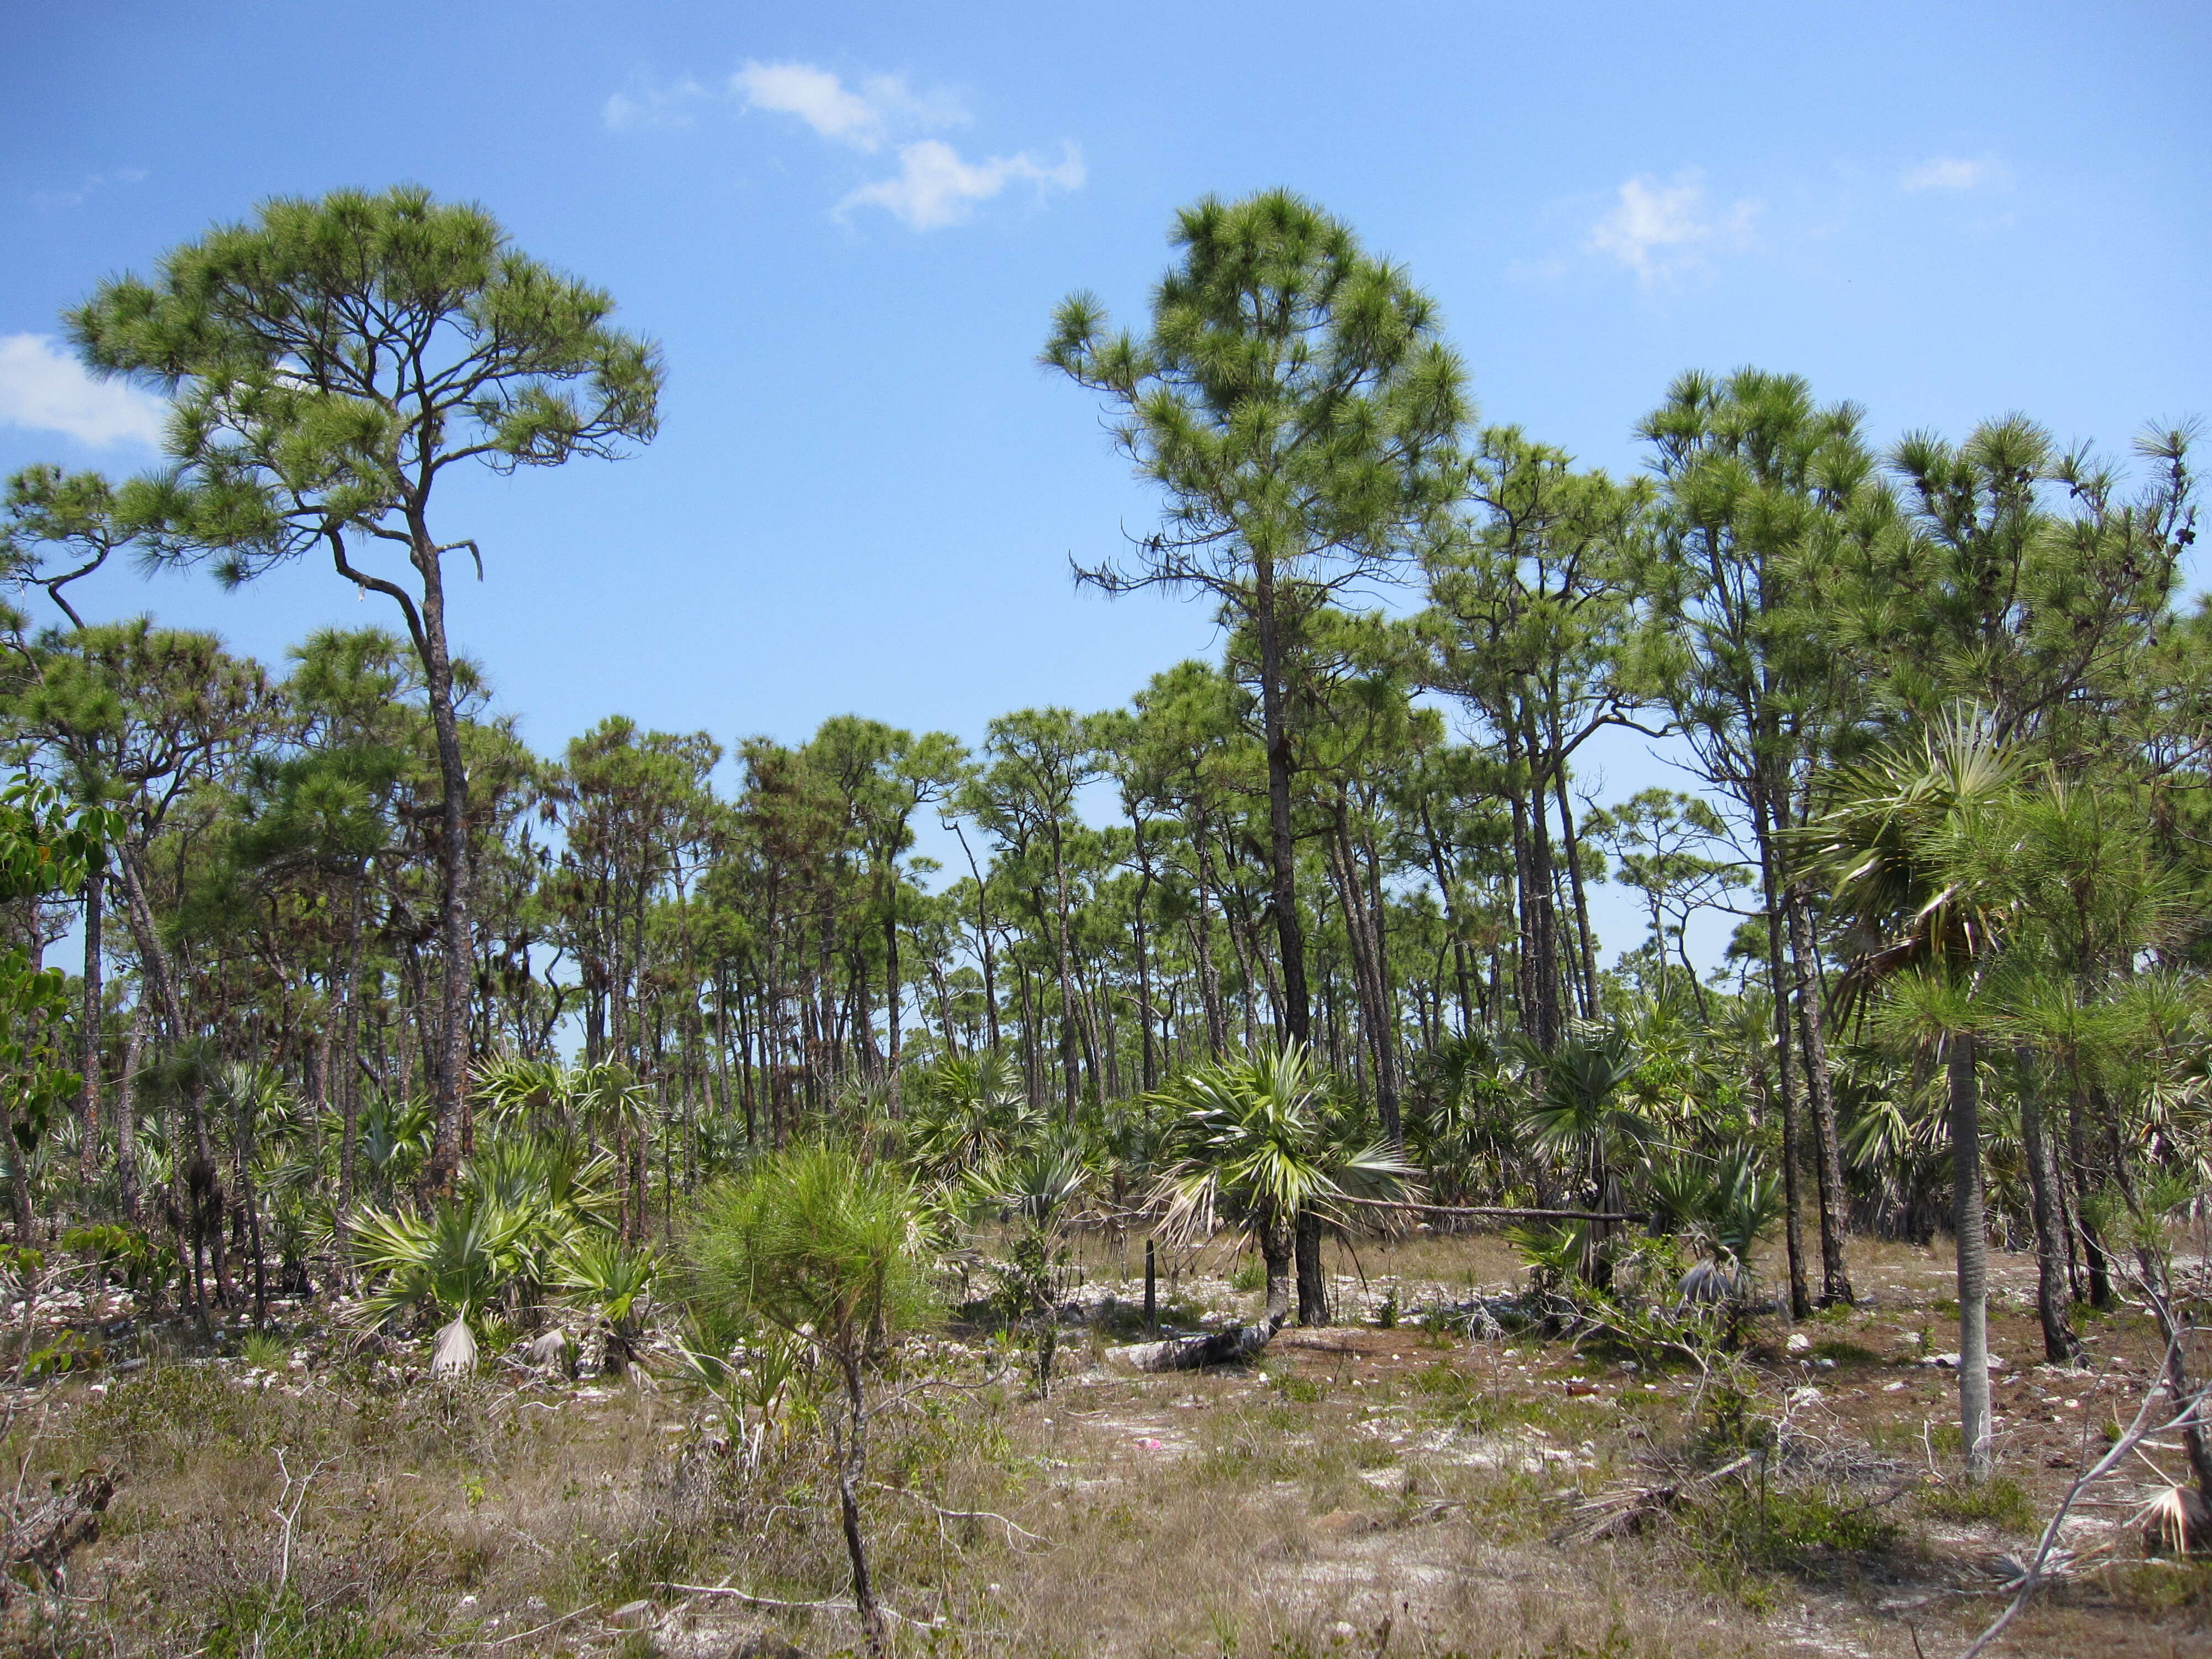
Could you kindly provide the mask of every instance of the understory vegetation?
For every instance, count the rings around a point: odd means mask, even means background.
[[[611,299],[521,254],[486,213],[403,189],[275,203],[96,291],[68,320],[88,363],[173,397],[165,468],[128,482],[34,466],[11,480],[0,528],[0,736],[15,774],[0,805],[0,1160],[9,1213],[1,1633],[24,1652],[346,1656],[457,1652],[1475,1654],[1567,1659],[1771,1650],[1777,1627],[1881,1654],[1967,1640],[2002,1612],[2026,1650],[2116,1652],[2203,1629],[2212,1465],[2205,1427],[2212,611],[2184,593],[2197,507],[2190,427],[2147,432],[2124,462],[2063,447],[2024,416],[1876,448],[1858,411],[1784,374],[1683,374],[1638,427],[1649,467],[1621,480],[1476,413],[1430,300],[1325,212],[1283,191],[1186,209],[1145,323],[1125,332],[1083,293],[1054,313],[1042,362],[1104,409],[1116,448],[1161,497],[1159,524],[1079,577],[1106,597],[1164,588],[1214,610],[1223,654],[1157,673],[1120,709],[1009,712],[975,742],[842,714],[801,743],[643,730],[619,715],[538,756],[447,633],[448,562],[499,570],[496,540],[453,539],[447,472],[615,458],[658,429],[659,349],[611,325]],[[71,586],[119,556],[249,582],[287,561],[324,561],[398,625],[316,632],[277,671],[151,618],[86,619]],[[1599,799],[1577,757],[1612,728],[1669,744],[1692,786]],[[1590,894],[1632,892],[1644,937],[1604,958]]]

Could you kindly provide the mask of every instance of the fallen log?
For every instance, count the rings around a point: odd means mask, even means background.
[[[8,1606],[20,1590],[13,1571],[26,1565],[33,1568],[48,1586],[58,1583],[69,1555],[97,1539],[103,1515],[116,1490],[114,1479],[105,1472],[88,1469],[66,1487],[57,1479],[49,1493],[7,1518],[4,1542],[0,1547],[0,1609]]]
[[[1650,1220],[1649,1212],[1611,1212],[1576,1209],[1516,1206],[1446,1206],[1395,1200],[1379,1200],[1339,1194],[1332,1196],[1328,1202],[1355,1205],[1366,1207],[1450,1216],[1495,1218],[1578,1220],[1643,1224]]]
[[[1141,1372],[1163,1372],[1197,1370],[1214,1365],[1246,1361],[1261,1353],[1281,1328],[1287,1316],[1279,1313],[1257,1324],[1238,1327],[1202,1336],[1121,1346],[1109,1350],[1108,1358]]]

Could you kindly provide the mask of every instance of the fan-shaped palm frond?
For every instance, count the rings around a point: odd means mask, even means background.
[[[365,1208],[354,1218],[349,1229],[356,1263],[371,1288],[362,1306],[363,1317],[381,1323],[405,1312],[429,1310],[471,1320],[503,1290],[519,1267],[517,1243],[528,1225],[528,1218],[491,1205],[446,1201],[425,1214]]]
[[[1030,1144],[1000,1156],[983,1166],[969,1169],[962,1182],[967,1197],[976,1205],[1048,1231],[1057,1230],[1080,1212],[1088,1200],[1095,1178],[1080,1145],[1066,1136]]]
[[[1354,1143],[1334,1113],[1329,1081],[1304,1047],[1292,1043],[1276,1050],[1233,1058],[1192,1071],[1172,1081],[1154,1097],[1170,1115],[1170,1146],[1174,1157],[1161,1182],[1167,1234],[1190,1241],[1229,1224],[1258,1236],[1312,1212],[1334,1222],[1345,1220],[1343,1197],[1376,1195],[1410,1184],[1417,1171],[1385,1141]]]
[[[1042,1120],[1028,1102],[1018,1072],[1003,1053],[988,1051],[945,1060],[920,1073],[916,1094],[908,1109],[908,1129],[909,1152],[916,1169],[931,1178],[951,1181],[1006,1154],[1042,1128]]]

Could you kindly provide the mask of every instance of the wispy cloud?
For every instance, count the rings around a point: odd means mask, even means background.
[[[870,76],[855,88],[848,88],[837,75],[813,65],[793,62],[770,64],[749,61],[731,77],[732,90],[750,108],[796,115],[820,136],[866,152],[878,151],[894,131],[927,130],[964,123],[969,118],[956,97],[945,92],[917,95],[899,76]]]
[[[1588,251],[1614,260],[1634,271],[1646,286],[1702,263],[1711,250],[1745,245],[1761,204],[1746,198],[1720,207],[1711,201],[1698,173],[1686,171],[1664,185],[1644,175],[1631,178],[1618,187],[1614,205],[1589,228]]]
[[[0,422],[33,430],[60,433],[95,446],[130,441],[153,447],[161,441],[167,407],[163,401],[125,382],[97,380],[52,337],[22,333],[0,336]]]
[[[880,206],[915,230],[929,230],[957,223],[969,216],[976,204],[998,195],[1010,183],[1018,179],[1035,182],[1041,191],[1050,187],[1074,190],[1085,183],[1087,171],[1074,144],[1064,143],[1060,161],[1047,162],[1026,152],[969,164],[948,144],[931,138],[901,145],[897,152],[901,169],[897,176],[866,185],[848,194],[835,210],[841,218],[857,206]]]
[[[1931,191],[1966,191],[1990,184],[2002,183],[2007,175],[2002,165],[1994,154],[1971,158],[1943,156],[1931,158],[1906,169],[1899,179],[1899,189],[1908,193]]]
[[[86,176],[71,189],[33,191],[30,198],[34,208],[41,211],[81,208],[94,195],[110,187],[137,185],[149,176],[147,168],[125,167]]]
[[[896,174],[864,182],[841,197],[831,211],[842,220],[858,209],[879,208],[916,231],[956,225],[1016,181],[1032,184],[1040,191],[1079,189],[1086,179],[1085,167],[1075,144],[1063,141],[1057,157],[1028,149],[970,161],[946,140],[925,135],[970,121],[958,97],[943,89],[917,89],[900,75],[871,75],[849,82],[832,70],[804,62],[747,60],[718,88],[689,76],[661,84],[637,77],[606,100],[605,123],[614,131],[689,126],[702,106],[725,102],[746,111],[793,117],[830,143],[872,156],[889,150],[898,162]]]
[[[641,74],[634,76],[623,88],[610,95],[602,109],[605,124],[614,131],[686,127],[692,124],[695,107],[713,97],[708,88],[689,76],[662,84]]]

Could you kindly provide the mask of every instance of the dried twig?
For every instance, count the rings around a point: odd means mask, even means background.
[[[728,1585],[701,1586],[664,1581],[657,1583],[653,1588],[681,1594],[715,1596],[736,1601],[744,1605],[776,1610],[820,1611],[837,1613],[858,1618],[857,1610],[849,1600],[822,1601],[798,1601],[759,1596]],[[896,1622],[911,1625],[920,1628],[932,1628],[934,1621],[915,1620],[878,1602],[877,1611]]]
[[[313,1480],[337,1461],[333,1459],[319,1460],[304,1477],[295,1477],[286,1461],[285,1448],[279,1447],[275,1454],[286,1483],[273,1512],[281,1525],[278,1572],[255,1633],[252,1650],[254,1659],[263,1659],[267,1626],[288,1585],[292,1545],[296,1524]],[[284,1505],[287,1498],[292,1499],[289,1511]]]
[[[939,1520],[941,1534],[943,1522],[946,1520],[990,1521],[998,1522],[1006,1528],[1011,1547],[1014,1533],[1039,1543],[1047,1542],[1042,1536],[1020,1527],[1003,1515],[990,1511],[961,1510],[943,1508],[911,1489],[878,1482],[869,1482],[870,1487],[908,1498],[932,1510]]]
[[[2148,1435],[2170,1431],[2188,1425],[2205,1403],[2205,1389],[2189,1398],[2177,1415],[2154,1427],[2148,1426],[2160,1389],[2155,1382],[2147,1392],[2131,1425],[2094,1466],[2075,1478],[2042,1533],[2035,1555],[2027,1565],[2014,1595],[2003,1611],[1960,1655],[1959,1659],[1977,1659],[2026,1607],[2039,1585],[2055,1551],[2058,1533],[2081,1492],[2118,1468]]]
[[[495,1638],[483,1639],[467,1644],[473,1649],[492,1649],[543,1634],[596,1611],[604,1604],[596,1602],[577,1609],[533,1629]]]
[[[1636,1223],[1649,1222],[1650,1213],[1591,1210],[1488,1206],[1443,1206],[1396,1200],[1373,1199],[1340,1194],[1331,1196],[1330,1203],[1346,1203],[1364,1207],[1442,1215],[1522,1219],[1559,1219]]]

